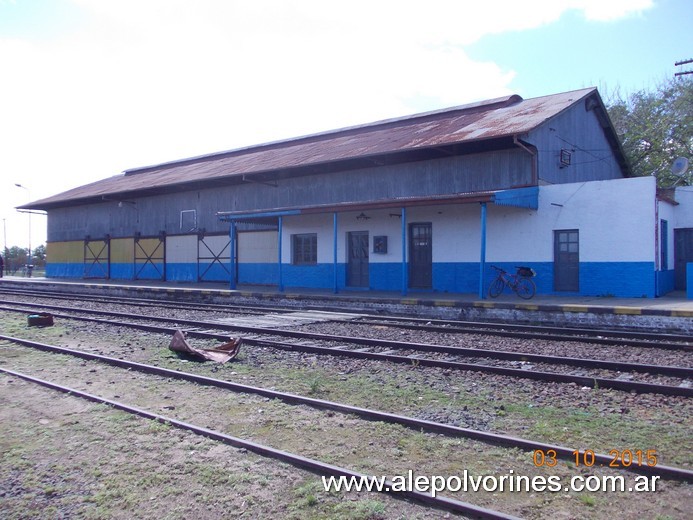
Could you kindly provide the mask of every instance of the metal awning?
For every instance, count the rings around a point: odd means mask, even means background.
[[[270,222],[281,216],[344,212],[407,207],[437,205],[480,203],[494,203],[498,205],[534,209],[538,208],[538,186],[513,189],[421,197],[406,197],[358,202],[349,202],[298,207],[242,211],[217,212],[218,219],[225,222]]]
[[[481,233],[479,295],[483,299],[483,285],[485,264],[487,205],[493,203],[502,206],[537,209],[539,188],[535,186],[514,189],[469,193],[462,193],[438,196],[397,198],[381,200],[318,205],[306,207],[248,211],[217,212],[219,220],[230,223],[230,246],[231,274],[230,289],[236,289],[235,264],[236,234],[238,224],[261,224],[268,225],[275,222],[278,235],[278,285],[280,292],[283,291],[282,266],[282,249],[283,217],[310,214],[333,214],[333,240],[334,292],[338,292],[338,249],[337,245],[338,213],[390,208],[398,208],[401,213],[402,251],[402,294],[406,295],[408,286],[407,275],[406,234],[407,225],[406,213],[407,207],[439,205],[479,203],[481,207]]]
[[[506,190],[499,191],[494,194],[493,202],[497,205],[504,206],[509,206],[532,209],[538,209],[538,197],[539,189],[537,185],[529,187]]]

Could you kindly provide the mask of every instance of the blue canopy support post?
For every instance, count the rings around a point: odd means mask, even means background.
[[[236,253],[236,225],[235,221],[231,220],[230,223],[230,229],[229,233],[230,243],[230,289],[234,291],[237,287],[237,276]]]
[[[401,228],[402,250],[402,295],[405,296],[407,295],[408,283],[407,260],[406,253],[406,231],[407,227],[406,220],[406,208],[402,206],[401,211]]]
[[[481,202],[481,233],[480,256],[479,290],[479,299],[485,299],[484,280],[485,273],[486,253],[487,206],[486,202]]]
[[[284,289],[283,281],[282,264],[282,244],[283,222],[283,218],[280,214],[278,217],[278,291],[283,293]]]
[[[338,228],[338,216],[337,212],[333,212],[333,259],[334,279],[333,281],[334,285],[333,289],[335,294],[339,293],[338,292]]]

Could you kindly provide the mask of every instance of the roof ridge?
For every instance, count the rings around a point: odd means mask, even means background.
[[[494,140],[499,147],[510,146],[507,138],[524,135],[586,99],[596,96],[599,110],[604,110],[597,88],[592,87],[523,100],[520,96],[512,95],[331,131],[174,161],[125,171],[119,175],[91,183],[45,199],[39,208],[33,203],[22,207],[28,209],[42,209],[67,205],[73,201],[101,201],[103,194],[149,194],[181,190],[186,185],[209,187],[213,181],[224,183],[246,182],[245,176],[266,173],[286,178],[299,174],[327,173],[381,164],[380,155],[395,164],[444,156],[470,153],[487,147],[479,142]],[[608,118],[599,118],[610,136],[615,135]],[[615,137],[609,141],[617,157],[623,155]]]
[[[456,112],[480,112],[496,108],[501,108],[513,105],[525,101],[522,97],[516,94],[494,98],[448,107],[391,118],[350,126],[284,139],[251,145],[244,147],[195,156],[124,170],[126,176],[136,175],[152,170],[189,163],[201,162],[250,151],[256,151],[271,147],[341,134],[377,127],[384,127],[445,114]]]
[[[527,101],[533,101],[578,92],[585,92],[596,90],[596,86],[561,93],[557,93],[526,99],[517,94],[482,100],[465,104],[391,118],[350,126],[338,128],[310,134],[245,146],[243,147],[205,154],[124,170],[123,174],[127,176],[136,175],[165,168],[214,160],[235,155],[240,155],[247,152],[254,151],[313,140],[379,127],[385,127],[443,115],[458,112],[479,113],[493,109],[508,107]]]

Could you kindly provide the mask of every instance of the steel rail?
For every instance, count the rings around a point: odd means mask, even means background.
[[[355,319],[354,323],[373,325],[390,326],[386,322],[395,322],[391,326],[405,329],[438,332],[497,335],[503,337],[524,337],[530,339],[543,339],[567,341],[574,341],[597,344],[618,344],[631,346],[665,348],[660,346],[660,341],[679,342],[683,344],[674,343],[679,349],[688,350],[693,350],[693,345],[684,344],[693,342],[693,336],[679,335],[663,333],[658,334],[628,331],[623,332],[594,329],[567,327],[552,327],[516,324],[480,323],[462,321],[421,319],[407,317],[401,318],[390,316],[368,316]],[[651,341],[656,341],[657,345],[652,345]],[[400,321],[413,323],[399,323]]]
[[[193,310],[209,312],[228,312],[232,310],[243,314],[258,315],[273,312],[280,314],[294,311],[284,308],[269,308],[240,305],[228,305],[166,300],[160,300],[144,298],[121,297],[104,295],[95,296],[84,293],[66,293],[46,291],[11,290],[3,289],[0,285],[0,294],[12,296],[21,296],[73,301],[87,299],[91,302],[100,302],[118,305],[127,305],[146,308],[151,307],[184,310]],[[4,302],[8,303],[25,303],[23,302]]]
[[[674,386],[588,376],[582,376],[541,371],[509,368],[481,364],[465,363],[454,361],[430,359],[418,356],[405,356],[386,353],[377,353],[300,344],[282,343],[263,340],[244,338],[244,342],[248,344],[286,350],[336,355],[361,359],[379,360],[411,365],[444,368],[494,374],[541,381],[565,383],[574,383],[583,387],[602,388],[607,388],[629,392],[648,393],[676,396],[693,397],[693,388],[682,386]],[[216,336],[217,339],[222,338],[226,341],[228,336]],[[198,337],[213,337],[210,335]],[[195,334],[195,330],[188,333]]]
[[[646,364],[535,354],[520,352],[468,348],[407,342],[408,343],[380,339],[330,335],[310,332],[235,325],[174,318],[151,316],[81,308],[15,303],[16,305],[84,313],[95,315],[106,315],[122,318],[133,318],[170,323],[195,327],[191,329],[185,329],[188,334],[202,328],[261,334],[294,338],[346,343],[397,350],[414,350],[447,354],[461,357],[492,358],[503,360],[520,361],[573,366],[592,369],[601,369],[625,372],[638,372],[684,378],[693,378],[693,368]],[[10,308],[0,306],[0,309],[10,310]],[[264,342],[261,346],[272,346]],[[485,366],[474,364],[470,366]]]
[[[575,342],[603,345],[618,345],[669,350],[693,351],[693,345],[682,343],[671,343],[649,340],[642,340],[627,338],[613,338],[590,336],[582,336],[548,333],[515,331],[511,330],[491,330],[463,327],[448,327],[444,328],[438,327],[432,327],[428,328],[416,325],[396,324],[397,328],[420,330],[430,330],[436,332],[458,333],[495,336],[525,339],[538,339],[558,341]],[[42,304],[6,301],[0,301],[0,303],[31,306],[38,308],[49,308],[59,310],[73,309],[79,312],[90,313],[100,313],[91,309],[72,308],[64,306],[55,306]],[[363,323],[373,325],[384,325],[375,321],[364,321],[358,318],[354,323]],[[224,325],[231,330],[241,330],[248,333],[242,326]],[[111,312],[101,311],[100,314],[118,315],[118,312]],[[681,340],[684,336],[677,336],[675,340]],[[125,316],[133,316],[128,313],[119,313]],[[592,331],[600,334],[603,331]],[[688,340],[693,338],[684,337]],[[232,329],[229,327],[237,327]]]
[[[554,450],[559,458],[573,461],[577,452],[582,456],[585,452],[571,448],[527,439],[466,428],[360,407],[252,386],[181,371],[111,357],[4,335],[0,335],[0,339],[38,350],[70,356],[168,378],[178,379],[241,393],[254,394],[273,399],[278,399],[289,404],[304,405],[319,409],[325,409],[358,416],[368,420],[397,424],[419,431],[423,430],[448,436],[468,438],[500,446],[543,451]],[[693,481],[693,471],[671,466],[645,466],[618,467],[622,469],[641,474],[654,474],[664,478],[678,480]],[[613,460],[612,456],[595,453],[595,462],[607,467]]]
[[[587,376],[581,376],[540,371],[508,368],[489,365],[467,363],[445,360],[427,359],[418,355],[408,356],[343,349],[334,347],[323,347],[299,343],[286,343],[243,337],[246,344],[290,351],[296,351],[392,362],[420,366],[426,366],[489,373],[513,377],[553,382],[572,383],[587,387],[608,388],[630,392],[649,393],[678,396],[693,397],[693,388],[682,386],[674,386]],[[178,329],[145,324],[78,316],[55,314],[56,317],[125,327],[171,335]],[[215,332],[186,329],[187,334],[194,337],[224,341],[228,341],[228,335]],[[22,310],[0,307],[0,310],[8,310],[16,312],[26,312]],[[177,321],[173,319],[152,318],[161,321]],[[272,328],[268,334],[277,333]]]
[[[0,367],[0,372],[55,390],[93,402],[103,404],[122,411],[197,434],[239,448],[243,448],[262,456],[278,460],[320,475],[353,477],[359,479],[373,478],[360,472],[320,461],[251,441],[225,434],[221,432],[131,406],[119,401],[112,400],[25,374]],[[394,491],[392,481],[387,480],[383,490],[372,490],[386,493],[397,498],[408,499],[440,509],[468,515],[475,518],[493,520],[519,520],[517,517],[446,497],[437,497],[414,490]]]
[[[494,335],[509,337],[519,337],[513,332],[524,332],[527,339],[554,339],[564,341],[578,341],[597,344],[618,344],[632,346],[693,350],[693,345],[678,344],[674,342],[687,343],[693,342],[693,336],[689,335],[665,333],[649,333],[640,331],[613,329],[597,329],[574,327],[556,327],[552,326],[454,320],[445,320],[430,318],[417,318],[409,316],[377,315],[367,314],[354,322],[375,325],[383,325],[379,321],[411,321],[414,325],[398,323],[397,327],[438,332],[451,332]],[[296,309],[282,307],[214,304],[204,303],[207,308],[222,310],[237,309],[241,312],[246,309],[253,311],[284,313],[292,312]],[[167,304],[183,304],[187,302],[172,300],[141,299],[121,297],[100,296],[100,298],[111,298],[134,301],[143,301],[155,304],[163,302]],[[302,309],[334,311],[338,309],[344,311],[344,307],[330,306],[304,305]],[[58,294],[66,299],[70,299],[65,293],[55,292],[43,292],[35,295]],[[84,293],[74,292],[69,294],[90,298],[94,296]],[[194,308],[195,301],[182,308]],[[356,312],[363,315],[362,311],[353,309],[345,312]],[[647,341],[659,342],[654,346]],[[0,288],[0,293],[8,291]],[[437,328],[434,324],[441,325]]]
[[[131,304],[136,305],[138,301],[154,305],[175,305],[184,310],[199,310],[201,305],[204,310],[217,310],[222,311],[237,310],[241,311],[248,310],[259,313],[285,313],[296,312],[295,308],[283,306],[266,306],[242,304],[219,304],[181,299],[167,299],[141,298],[122,296],[113,296],[101,294],[96,297],[105,301],[121,302],[125,305]],[[0,283],[0,294],[31,296],[75,300],[85,300],[94,301],[95,295],[90,293],[75,291],[42,291],[8,288]],[[321,310],[334,310],[336,307],[316,306],[303,306],[302,309]],[[210,292],[203,289],[198,291],[191,291],[183,294],[208,296]]]

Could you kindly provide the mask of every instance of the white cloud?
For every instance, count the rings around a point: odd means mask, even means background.
[[[73,0],[85,14],[66,33],[50,38],[0,38],[0,113],[0,170],[9,187],[0,189],[0,213],[12,223],[8,228],[8,244],[20,243],[20,223],[11,207],[26,201],[26,193],[10,185],[18,181],[30,187],[33,200],[118,173],[123,169],[477,100],[508,94],[514,72],[501,70],[496,64],[472,62],[463,48],[486,34],[530,29],[556,20],[569,9],[581,10],[589,20],[611,20],[650,8],[650,0],[540,0],[533,2],[388,1],[354,0],[347,2],[264,0],[244,1],[186,0]],[[46,237],[34,229],[35,244]]]
[[[610,21],[633,15],[638,15],[654,6],[653,0],[575,0],[572,4],[572,8],[583,11],[586,19],[598,21]]]

